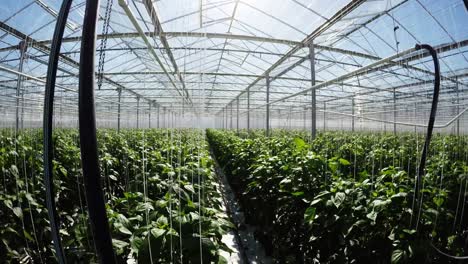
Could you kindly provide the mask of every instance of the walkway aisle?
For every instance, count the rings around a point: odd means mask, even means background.
[[[212,151],[210,151],[212,157],[215,162],[215,172],[219,178],[220,186],[220,190],[223,196],[226,212],[230,218],[236,229],[223,236],[223,241],[227,246],[236,250],[230,257],[229,254],[223,256],[227,258],[229,263],[256,264],[268,264],[273,263],[266,255],[262,244],[255,239],[254,234],[254,227],[245,223],[244,214],[241,209],[222,169],[218,163]]]

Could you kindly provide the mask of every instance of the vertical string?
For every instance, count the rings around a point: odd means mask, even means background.
[[[145,212],[146,230],[149,234],[147,235],[149,251],[150,263],[153,264],[152,250],[151,243],[151,228],[149,220],[149,216],[148,195],[148,186],[147,182],[146,163],[146,145],[145,130],[141,128],[142,138],[142,164],[143,186],[144,196]]]

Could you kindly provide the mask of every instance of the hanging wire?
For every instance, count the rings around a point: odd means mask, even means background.
[[[28,204],[29,214],[33,232],[34,242],[35,243],[38,250],[39,255],[40,259],[40,262],[43,263],[43,260],[41,251],[37,236],[33,213],[33,210],[31,206],[31,201],[27,198],[32,195],[29,191],[29,187],[28,174],[27,169],[29,164],[27,163],[26,158],[26,150],[22,150],[24,151],[23,158],[23,170],[25,182],[26,193],[25,195],[27,199],[26,200]],[[32,132],[32,130],[27,130],[24,138],[29,138],[30,140],[28,143],[29,146],[33,146],[33,142],[32,142],[35,137]],[[32,175],[34,166],[31,163],[31,177]],[[32,159],[33,161],[35,157],[33,155]],[[34,184],[34,181],[31,182]],[[26,136],[26,134],[30,134]]]
[[[182,201],[181,196],[182,192],[181,177],[181,171],[184,165],[183,163],[182,148],[182,131],[178,131],[179,136],[177,144],[178,144],[177,149],[178,147],[178,162],[177,166],[178,172],[177,176],[178,196],[178,209],[177,207],[178,212],[179,232],[179,245],[180,251],[179,253],[180,263],[183,263],[183,244],[182,239],[183,235],[182,230]],[[189,142],[184,142],[187,143]]]
[[[174,129],[171,124],[171,128],[167,129],[170,131],[170,160],[171,171],[169,173],[170,180],[169,178],[170,186],[168,191],[169,206],[169,217],[170,231],[171,229],[170,236],[170,258],[172,264],[174,260],[173,255],[173,236],[172,232],[173,228],[172,211],[172,192],[174,184],[173,181],[173,151],[174,147],[173,143],[174,137]]]
[[[150,262],[152,264],[153,262],[153,256],[151,244],[151,227],[149,219],[148,193],[148,182],[146,168],[146,161],[147,157],[146,148],[146,144],[145,129],[141,129],[142,137],[142,164],[143,186],[144,197],[145,211],[145,218],[146,230],[148,234],[147,236],[149,252]]]

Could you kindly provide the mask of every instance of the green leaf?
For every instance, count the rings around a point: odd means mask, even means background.
[[[10,227],[8,227],[4,230],[12,233],[13,233],[19,236],[20,236],[18,232],[12,228]]]
[[[296,150],[300,151],[306,147],[306,143],[300,138],[299,137],[295,137],[294,139],[295,147],[296,145]]]
[[[13,204],[11,200],[5,200],[3,201],[5,205],[6,206],[11,209],[13,209]]]
[[[223,256],[219,255],[218,258],[217,264],[227,264],[229,263]]]
[[[391,203],[391,200],[390,199],[384,200],[377,199],[372,202],[372,203],[374,207],[380,211],[387,205]]]
[[[12,165],[11,164],[10,171],[15,178],[18,177],[19,177],[19,173],[18,169],[16,165]]]
[[[192,185],[190,184],[186,184],[188,185],[184,185],[184,188],[190,192],[193,193],[195,193],[195,191]]]
[[[411,235],[416,233],[416,230],[414,229],[403,229],[403,233],[404,232]]]
[[[165,234],[166,230],[158,228],[152,228],[151,230],[151,234],[156,238],[158,238],[163,235]]]
[[[320,198],[316,199],[314,199],[310,204],[310,205],[314,205],[322,201],[322,199]]]
[[[336,192],[334,199],[333,197],[333,201],[332,201],[336,208],[339,208],[342,203],[344,202],[346,194],[342,192],[338,192],[337,194]]]
[[[114,181],[118,181],[117,177],[113,175],[109,175],[109,178]]]
[[[378,213],[374,211],[372,211],[366,215],[367,218],[375,222],[378,215]]]
[[[339,160],[340,164],[346,166],[351,165],[351,164],[348,160],[341,158]]]
[[[189,215],[190,215],[192,220],[198,220],[199,218],[199,214],[195,212],[190,212]]]
[[[306,223],[311,224],[312,224],[315,218],[316,212],[316,208],[314,207],[310,207],[308,208],[307,208],[304,214],[304,219]]]
[[[392,252],[391,258],[391,262],[392,264],[396,263],[400,263],[404,262],[405,257],[406,259],[406,254],[403,250],[397,249]]]
[[[59,169],[62,174],[66,177],[67,177],[68,173],[66,169],[64,167],[60,166]]]
[[[300,191],[291,193],[293,196],[298,197],[305,195],[304,194],[304,192]]]
[[[142,238],[133,236],[131,237],[130,238],[130,245],[131,249],[135,252],[139,252],[139,250],[143,244],[144,242],[144,240]]]
[[[130,230],[123,226],[122,226],[118,228],[119,231],[124,234],[132,235],[132,232]]]
[[[15,207],[12,209],[14,213],[18,218],[22,219],[23,217],[23,213],[21,208],[19,207]]]
[[[164,226],[168,224],[168,220],[167,217],[163,216],[160,216],[156,221],[157,224],[161,226]]]
[[[26,238],[31,241],[34,241],[33,237],[25,230],[23,230],[23,233]]]
[[[126,247],[130,244],[129,243],[121,240],[116,239],[112,239],[112,242],[113,246],[119,249],[121,249]]]
[[[438,206],[436,207],[440,207],[444,202],[444,198],[442,197],[434,197],[433,199],[434,203]]]
[[[407,195],[407,193],[405,192],[400,192],[391,196],[391,199],[403,197],[406,197]]]

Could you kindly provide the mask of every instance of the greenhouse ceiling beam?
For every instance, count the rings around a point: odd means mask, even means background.
[[[33,80],[41,83],[45,83],[46,81],[43,79],[38,78],[24,73],[23,72],[14,70],[0,65],[0,71],[3,71],[8,72],[15,75],[24,77],[26,79]],[[60,88],[68,92],[72,92],[77,93],[78,91],[71,88],[67,87],[63,85],[56,84],[56,87]],[[96,99],[112,103],[116,103],[116,102],[108,100],[109,99],[100,96],[96,96]],[[44,91],[40,91],[40,93],[44,93]],[[6,95],[1,95],[4,96]]]
[[[245,35],[222,33],[210,33],[188,32],[164,32],[159,35],[167,37],[207,38],[238,40],[243,40],[257,42],[261,42],[277,44],[282,44],[292,46],[302,45],[301,42],[282,39]],[[356,56],[369,59],[375,59],[375,56],[370,55],[363,53],[339,48],[320,45],[316,45],[315,48],[320,50],[324,50],[352,56]],[[141,35],[137,32],[132,32],[130,33],[110,33],[106,35],[108,40],[109,39],[137,38]],[[69,37],[63,38],[63,42],[77,42],[81,41],[81,37]],[[32,45],[50,45],[52,40],[43,40],[41,41],[37,41]],[[5,51],[14,50],[18,48],[17,45],[12,45],[4,48],[0,48],[0,52]],[[176,48],[170,48],[173,49],[184,49],[205,50],[202,48],[180,47]],[[144,35],[148,37],[154,37],[156,36],[155,32],[145,32]],[[97,39],[102,39],[105,35],[97,35]],[[293,54],[288,55],[290,57],[301,57]],[[226,51],[231,51],[227,49],[216,49],[219,51],[225,50]],[[120,50],[131,50],[129,48],[117,49]],[[137,47],[134,49],[143,49],[145,48]],[[256,52],[247,50],[243,52]],[[286,54],[273,54],[283,56]],[[153,47],[156,49],[164,49],[162,48]]]
[[[383,12],[381,12],[371,18],[363,23],[359,23],[352,29],[348,32],[342,35],[340,39],[336,40],[331,46],[344,38],[345,38],[364,27],[365,27],[369,24],[375,21],[384,15],[385,15],[399,7],[408,2],[408,0],[404,0],[399,3],[393,6],[389,9]]]
[[[261,42],[287,45],[292,46],[302,44],[299,42],[290,40],[255,36],[235,34],[223,33],[211,33],[189,32],[165,32],[160,34],[166,37],[171,37],[178,38],[176,37],[193,38],[218,39],[244,40],[246,41]],[[135,38],[140,37],[140,32],[128,32],[126,33],[110,33],[106,35],[107,39],[112,39]],[[81,42],[81,36],[77,37],[69,37],[63,38],[63,43],[74,42]],[[32,44],[37,45],[50,45],[52,40],[40,40]],[[5,51],[13,50],[17,49],[17,45],[12,45],[4,48],[0,48],[0,52]],[[158,35],[153,32],[144,32],[143,34],[148,37],[154,37]],[[104,38],[104,35],[98,34],[96,39],[100,39]]]
[[[377,107],[381,106],[383,102],[391,105],[393,104],[392,97],[386,97],[385,99],[375,100],[376,99],[371,100],[367,100],[367,102],[358,104],[367,107],[370,105],[376,104]],[[403,101],[405,99],[413,99],[419,101],[424,97],[429,100],[422,102],[429,104],[431,103],[430,98],[428,95],[432,91],[433,87],[431,87],[426,90],[413,93],[415,94],[424,92],[428,93],[424,96],[416,97],[418,96],[408,96],[404,98],[400,98],[400,101]],[[450,102],[456,99],[456,98],[450,95],[456,94],[457,92],[453,87],[447,87],[452,90],[444,92],[438,102]],[[460,91],[459,92],[463,92],[466,96],[459,97],[461,99],[468,99],[468,90]],[[330,102],[336,102],[339,100],[329,100],[325,101],[328,106]],[[337,103],[335,107],[341,107],[346,106],[341,103]],[[352,98],[347,97],[345,98],[337,98],[340,99],[345,99],[348,101]],[[397,103],[397,105],[402,104],[406,104],[407,100],[402,103]],[[450,96],[447,98],[445,97]],[[413,103],[413,101],[410,102]],[[374,108],[374,106],[371,107]]]
[[[299,92],[291,94],[282,98],[277,99],[270,102],[269,104],[273,104],[279,102],[304,94],[314,89],[318,90],[319,89],[338,83],[342,82],[347,79],[369,71],[372,69],[379,68],[379,66],[395,59],[401,57],[408,55],[416,51],[416,48],[411,48],[404,51],[400,52],[388,57],[355,70],[330,80],[318,84]]]
[[[261,75],[247,74],[222,73],[213,73],[215,72],[207,73],[189,72],[185,72],[184,75],[200,75],[200,74],[208,76],[220,76],[235,77],[258,78],[262,77]],[[109,76],[116,75],[147,75],[166,74],[163,72],[157,72],[153,71],[151,72],[123,72],[103,73],[103,75],[111,75]],[[344,83],[336,83],[336,85],[354,87],[375,90],[379,88],[369,86],[357,85],[343,82]],[[302,82],[310,82],[310,79],[303,78],[285,77],[278,77],[277,80],[299,81]],[[56,78],[66,78],[71,77],[68,75],[61,75]],[[272,87],[282,87],[284,86],[278,85],[272,85]],[[317,84],[323,82],[322,80],[316,80]],[[251,91],[251,93],[256,93],[261,91]],[[242,92],[244,90],[237,90],[238,92]],[[158,82],[157,80],[153,82]],[[242,83],[238,85],[243,85]],[[287,85],[283,87],[288,87]]]
[[[34,2],[48,13],[55,18],[58,18],[58,12],[49,6],[41,0],[34,0]],[[69,19],[68,20],[66,23],[66,27],[73,31],[75,31],[80,27]]]
[[[184,75],[196,75],[215,76],[238,77],[252,78],[256,78],[261,77],[261,75],[251,74],[234,73],[206,72],[201,73],[199,72],[184,72]],[[136,75],[158,75],[165,74],[165,72],[157,71],[151,71],[143,72],[139,71],[137,72],[111,72],[103,73],[104,76]],[[280,77],[276,79],[280,79],[283,80],[304,81],[309,81],[309,79],[290,77]],[[67,78],[72,76],[70,75],[61,75],[56,77],[60,78]]]
[[[169,99],[173,99],[173,96],[169,95],[148,95],[149,98]],[[208,98],[216,99],[220,101],[228,100],[232,98],[231,96],[226,96],[221,95],[217,96],[212,96]],[[261,103],[265,103],[265,99],[264,94],[259,95],[261,96],[252,97],[250,101],[257,101]],[[134,101],[126,101],[129,102],[136,102],[135,97],[122,96],[121,98],[124,99],[131,99]],[[321,95],[317,95],[317,97],[337,97],[334,95],[323,94]],[[205,99],[209,97],[201,95],[199,96],[192,97],[195,99]],[[100,96],[105,96],[107,98],[116,98],[119,96],[117,95],[102,95]],[[300,99],[294,99],[287,102],[304,102],[304,100]],[[182,104],[182,102],[174,102],[174,104]],[[367,99],[362,99],[365,100]]]
[[[38,50],[46,54],[50,54],[50,47],[45,44],[43,44],[18,30],[10,26],[5,23],[0,21],[0,29],[1,29],[17,38],[21,40],[27,40],[29,47],[33,47]],[[147,100],[149,100],[134,91],[123,86],[117,83],[111,79],[107,77],[103,77],[103,79],[117,87],[119,89],[123,89],[128,92]],[[75,68],[79,69],[79,63],[76,61],[63,54],[59,54],[61,61]],[[17,48],[20,47],[16,44]],[[154,103],[156,102],[151,102]]]
[[[415,83],[396,86],[388,88],[389,89],[398,89],[411,87],[424,85],[433,83],[433,80],[426,80],[428,81],[423,81]],[[401,100],[405,99],[414,98],[416,94],[417,95],[423,93],[427,93],[432,91],[433,87],[431,86],[432,87],[427,87],[429,88],[425,90],[421,90],[411,93],[412,94],[409,93],[405,96],[403,96],[397,97],[397,100]],[[390,99],[387,99],[383,100],[375,100],[371,103],[380,103],[385,102]],[[454,90],[450,91],[446,91],[441,95],[445,95],[449,94],[454,93]],[[424,94],[420,95],[420,98],[425,97],[427,97],[427,94]],[[468,90],[461,90],[458,92],[468,92]],[[326,102],[335,101],[335,99],[331,99]],[[360,94],[363,95],[370,95],[375,93],[370,93],[368,94]],[[460,76],[458,75],[457,75],[453,77],[455,78]]]
[[[206,36],[204,34],[195,32],[165,32],[160,35],[169,36],[198,37],[237,39],[245,39],[255,41],[278,43],[284,44],[286,40],[276,39],[272,38],[256,37],[249,36],[217,33],[207,33]],[[379,60],[379,57],[359,52],[338,48],[319,45],[315,45],[316,49],[329,51],[346,55],[359,57],[372,60]],[[127,37],[131,38],[140,36],[138,33],[110,33],[107,38],[122,38]],[[71,42],[80,41],[82,37],[72,37],[68,38],[64,38],[62,42]],[[50,44],[50,39],[45,41],[35,41],[31,43],[33,46],[40,45],[46,45]],[[9,47],[0,48],[0,52],[4,51],[18,49],[17,44]],[[428,71],[409,65],[405,65],[402,67],[408,67],[413,70],[421,71],[428,74]],[[454,49],[453,47],[442,46],[438,51],[439,53]],[[460,42],[456,48],[467,46],[466,40]],[[291,41],[290,44],[300,45],[300,42]],[[180,47],[178,49],[196,49],[198,48]],[[144,34],[150,36],[155,36],[154,32]],[[300,57],[293,54],[288,57]],[[332,62],[340,64],[340,61],[328,61]],[[306,57],[302,57],[302,62],[308,58]],[[239,50],[239,52],[254,52],[252,51],[243,51]],[[125,49],[118,49],[121,50],[131,50],[131,48]],[[280,56],[285,54],[271,54]],[[218,51],[222,51],[224,49],[215,49]],[[98,35],[98,38],[102,38],[102,35]],[[442,79],[447,78],[442,75]],[[232,52],[237,50],[228,50]],[[137,49],[145,49],[143,48],[134,48]],[[274,80],[275,76],[272,77]]]
[[[142,0],[153,24],[155,33],[157,34],[170,61],[172,65],[173,69],[179,80],[182,86],[182,90],[186,92],[185,93],[191,104],[190,96],[186,88],[184,80],[179,70],[179,68],[173,54],[166,37],[163,33],[164,33],[162,26],[155,7],[153,4],[152,0]]]
[[[142,91],[167,91],[163,88],[161,89],[155,88],[134,88]],[[215,89],[212,91],[219,92],[233,93],[237,93],[242,90],[229,90],[219,89]],[[289,94],[288,92],[272,91],[270,91],[270,94],[279,94],[284,95]],[[192,88],[188,90],[199,92],[204,91],[205,91],[206,93],[207,89],[197,88]],[[102,89],[99,91],[115,91],[115,89]],[[276,87],[272,85],[271,85],[271,87]],[[256,93],[262,93],[260,91]],[[13,86],[12,89],[15,89]],[[207,83],[210,84],[212,83]],[[9,87],[11,86],[6,86]]]
[[[395,65],[402,65],[411,61],[423,58],[424,57],[429,56],[429,53],[423,52],[415,55],[406,57],[403,59],[396,61],[395,64],[387,64],[377,68],[371,69],[369,71],[358,74],[353,77],[356,77],[364,75],[391,67]],[[468,40],[464,40],[459,42],[440,45],[439,47],[435,48],[438,53],[442,53],[445,52],[462,47],[468,46]],[[428,80],[426,81],[422,81],[414,83],[404,84],[399,86],[387,88],[389,89],[398,88],[396,89],[411,87],[425,84],[434,82],[432,80]],[[468,73],[464,74],[446,77],[441,78],[441,80],[448,80],[454,82],[463,85],[467,85],[460,80],[464,75],[468,76]],[[370,92],[361,95],[368,95],[385,91],[386,90],[379,89],[378,91]]]
[[[41,59],[35,56],[31,56],[31,55],[27,53],[26,55],[28,59],[34,60],[35,61],[39,63],[44,65],[48,65],[48,61]],[[71,75],[76,76],[76,74],[60,66],[58,66],[57,69],[60,70],[60,71]]]
[[[193,106],[190,97],[185,89],[182,88],[182,90],[177,86],[169,73],[162,62],[159,58],[154,49],[148,38],[139,24],[125,0],[119,0],[119,5],[123,8],[129,19],[137,31],[137,36],[141,37],[147,47],[150,54],[165,73],[167,77],[171,82],[172,85],[182,98],[183,102],[185,100]],[[155,31],[152,36],[157,35]]]
[[[228,104],[232,103],[238,98],[248,91],[263,78],[268,75],[277,67],[287,60],[291,56],[301,49],[308,46],[312,43],[315,38],[331,27],[342,18],[346,16],[356,8],[367,0],[353,0],[342,8],[329,19],[324,23],[322,24],[304,39],[299,43],[297,44],[282,57],[273,64],[263,73],[261,78],[258,78],[247,87]]]
[[[231,33],[231,31],[234,20],[238,7],[240,0],[236,0],[234,6],[232,13],[229,19],[229,24],[228,28],[227,33]],[[223,45],[222,51],[218,61],[217,64],[215,72],[219,72],[220,67],[225,53],[225,49],[228,43],[228,39],[225,39]],[[210,91],[210,97],[212,93],[212,91],[217,80],[217,76],[215,76],[212,83]],[[211,100],[208,100],[208,104],[210,101]]]
[[[269,42],[270,41],[276,43],[284,43],[285,40],[269,38],[248,36],[217,33],[207,33],[207,36],[214,38],[239,39],[247,39],[255,41]],[[319,45],[315,45],[316,49],[329,51],[346,55],[359,57],[372,60],[378,60],[382,58],[375,56],[359,52],[338,48]],[[167,35],[171,36],[192,37],[205,37],[205,35],[197,32],[161,32],[160,37],[165,39]],[[123,36],[132,37],[138,37],[139,33],[113,33],[108,35],[108,38],[122,38]],[[302,59],[295,64],[282,71],[282,72],[276,76],[280,76],[286,73],[307,59],[307,57],[295,56],[294,54],[289,57],[301,57]],[[422,72],[427,74],[431,74],[431,72],[411,65],[402,64],[401,66],[413,70]],[[73,37],[69,38],[64,38],[63,42],[72,41],[79,41],[82,37]],[[17,49],[17,45],[4,48],[0,48],[0,52],[12,49]],[[437,52],[445,52],[447,48],[450,50],[455,49],[450,47],[442,46]],[[36,41],[37,44],[47,44],[51,41]],[[457,48],[466,46],[465,41],[462,41]],[[342,62],[329,60],[329,62],[340,64],[346,64]],[[179,47],[178,49],[196,49],[201,50],[198,48],[189,48]],[[149,33],[144,34],[150,36],[155,36],[154,32]],[[221,49],[216,50],[222,52],[229,50]],[[300,45],[300,42],[290,42],[295,44]],[[128,49],[118,49],[121,50],[133,50],[129,47]],[[441,76],[442,80],[447,79],[447,77]],[[167,49],[165,48],[155,48],[158,49],[165,49],[167,53]],[[102,35],[98,35],[98,38],[102,38]],[[283,54],[272,54],[275,55],[285,55]],[[273,80],[277,77],[273,75]],[[245,52],[254,52],[252,51],[242,51]],[[170,51],[175,48],[169,48]],[[32,43],[34,47],[36,43]],[[139,50],[143,48],[135,48]],[[453,78],[451,81],[454,82]]]
[[[402,60],[394,62],[390,62],[388,67],[395,66],[400,66],[406,69],[412,70],[426,74],[434,75],[434,72],[427,70],[422,69],[411,65],[405,63],[407,63],[414,60],[429,56],[429,52],[424,52],[421,56],[420,54],[410,57],[406,58]],[[332,48],[321,46],[322,49],[334,52],[338,52],[344,54],[350,55],[351,54],[354,56],[373,60],[376,61],[383,59],[381,57],[340,49]],[[440,45],[436,50],[439,54],[457,48],[463,47],[468,45],[468,39],[460,42]],[[308,59],[308,56],[305,56],[293,64],[289,66],[275,76],[276,77],[271,77],[272,81],[285,74],[296,67],[300,65]],[[441,75],[441,80],[448,80],[457,83],[462,84],[453,78]],[[330,63],[335,63],[339,64],[338,61]],[[360,65],[356,65],[354,66],[363,67]]]
[[[243,40],[245,39],[254,41],[278,43],[284,43],[284,40],[269,38],[229,34],[215,33],[207,33],[206,35],[194,32],[177,32],[176,36],[193,37],[203,37],[210,36],[213,38],[221,38]],[[374,60],[380,59],[379,57],[359,52],[339,48],[320,45],[315,45],[315,49],[328,51],[346,55],[359,57]],[[217,51],[222,52],[223,50],[229,52],[241,52],[261,54],[283,56],[286,54],[261,52],[246,50],[222,49],[218,49],[208,48],[207,50]],[[108,39],[129,37],[130,38],[134,38],[140,35],[137,33],[112,33],[108,35]],[[145,50],[148,48],[137,47],[135,48],[129,48],[107,49],[108,50],[117,50],[121,51],[132,50]],[[171,48],[173,50],[205,50],[201,48],[181,47]],[[63,38],[63,42],[73,42],[80,41],[80,37]],[[13,45],[5,48],[0,48],[0,52],[17,49],[17,45]],[[32,45],[47,45],[51,43],[48,39],[44,41],[37,41]],[[321,59],[324,61],[355,66],[355,64],[346,63],[338,61],[326,60]],[[287,57],[289,58],[296,57],[304,60],[308,58],[292,54]],[[169,35],[176,32],[165,32],[160,35]],[[71,52],[64,52],[63,54],[79,53],[79,51],[73,51]],[[289,44],[301,45],[301,43],[293,41]],[[154,36],[153,32],[144,34],[148,36]],[[165,49],[163,48],[153,47],[156,49]],[[102,38],[102,35],[98,35],[98,38]]]
[[[374,72],[381,71],[394,66],[403,66],[408,64],[406,63],[426,57],[430,55],[428,52],[424,51],[425,52],[415,54],[411,56],[406,57],[397,61],[387,61],[387,64],[361,72],[351,77],[355,77],[364,76]],[[454,43],[442,44],[435,48],[438,53],[442,53],[445,52],[462,47],[468,46],[468,40],[464,40],[459,42]],[[368,92],[359,94],[360,95],[369,95],[382,92],[387,92],[395,87],[385,88],[383,89],[374,87],[373,91]],[[457,80],[456,76],[452,76],[448,77],[444,76],[440,76],[442,80],[446,80],[464,85],[461,81]],[[426,83],[427,82],[433,82],[431,81],[423,81],[416,83],[412,83],[399,86],[396,87],[397,89],[406,87],[410,87]],[[410,69],[416,68],[420,72],[422,72],[426,74],[433,75],[433,72],[414,67],[412,65]],[[342,97],[343,99],[348,98],[356,96],[352,94],[349,96]],[[336,98],[332,100],[337,100]]]
[[[20,31],[12,27],[1,21],[0,22],[0,29],[17,38],[21,41],[22,40],[26,40],[29,48],[33,47],[34,48],[39,51],[45,54],[49,54],[50,52],[50,48],[45,44],[43,44],[34,39]],[[63,62],[71,66],[78,68],[79,64],[77,62],[70,58],[62,54],[60,54],[60,58],[61,58]],[[12,45],[13,49],[19,49],[19,45]]]

